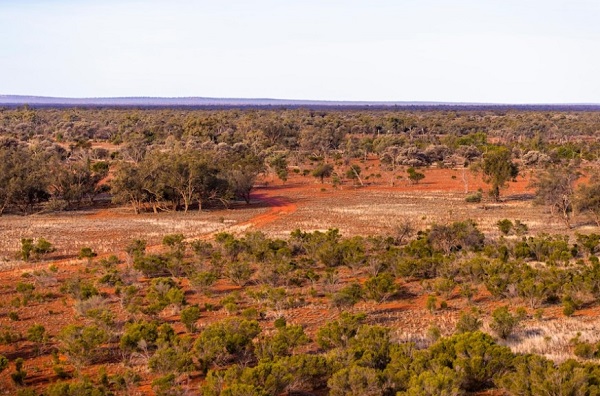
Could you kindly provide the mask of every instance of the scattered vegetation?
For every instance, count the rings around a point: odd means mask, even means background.
[[[191,212],[253,202],[256,181],[300,179],[324,189],[319,196],[376,183],[393,185],[402,179],[411,191],[430,186],[431,168],[452,168],[464,185],[463,207],[492,211],[512,200],[532,200],[564,223],[565,233],[532,231],[513,213],[500,212],[483,232],[477,222],[450,211],[421,227],[400,212],[389,235],[344,236],[340,230],[294,231],[274,237],[251,228],[245,233],[224,231],[202,239],[187,238],[179,229],[169,230],[156,247],[144,239],[133,239],[109,255],[88,243],[77,243],[69,265],[63,267],[61,246],[50,233],[45,237],[18,236],[13,252],[25,269],[1,292],[8,296],[0,305],[0,342],[4,356],[0,356],[0,380],[14,394],[82,395],[135,394],[141,385],[157,394],[270,395],[309,392],[336,395],[452,395],[500,392],[511,394],[595,394],[600,378],[598,338],[578,336],[561,346],[564,359],[549,360],[550,347],[524,352],[514,347],[531,332],[533,322],[542,329],[550,315],[574,322],[600,300],[600,236],[583,226],[599,225],[599,180],[594,171],[600,151],[597,135],[598,113],[399,111],[370,110],[334,111],[294,110],[190,110],[30,109],[0,109],[0,215],[71,211],[101,205],[127,205],[135,214],[179,212],[182,220]],[[532,196],[507,196],[504,189],[512,181],[530,173]],[[468,168],[480,172],[489,187],[489,198],[469,185]],[[376,158],[381,167],[376,169],[366,160]]]

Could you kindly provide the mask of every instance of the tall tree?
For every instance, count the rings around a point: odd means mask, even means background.
[[[128,163],[122,163],[119,167],[111,184],[112,202],[123,204],[127,203],[132,205],[135,213],[139,214],[144,203],[149,201],[149,195],[147,191],[144,187],[144,180],[140,166]]]
[[[589,183],[580,185],[577,190],[575,196],[575,205],[574,205],[578,212],[586,214],[593,218],[599,228],[600,226],[600,175],[596,174],[590,178]]]
[[[491,184],[490,194],[497,202],[500,197],[500,189],[505,188],[508,181],[513,180],[518,176],[518,166],[512,162],[512,158],[511,153],[507,147],[500,147],[490,152],[485,156],[481,165],[481,168],[486,182]]]
[[[548,206],[552,215],[558,214],[562,219],[566,226],[570,229],[570,218],[573,210],[574,184],[580,175],[574,168],[552,168],[538,175],[536,179],[532,184],[536,189],[536,203]]]

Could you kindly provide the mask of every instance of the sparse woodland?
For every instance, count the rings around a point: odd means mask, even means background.
[[[600,113],[529,111],[257,110],[24,109],[0,110],[0,220],[45,215],[48,223],[74,212],[124,207],[133,216],[190,216],[253,204],[256,185],[276,180],[282,190],[292,178],[332,189],[393,188],[401,182],[414,189],[427,182],[428,169],[455,169],[464,175],[463,205],[481,205],[484,212],[507,199],[506,186],[525,173],[531,180],[528,193],[518,197],[564,226],[534,233],[520,218],[502,218],[485,234],[475,220],[468,218],[417,226],[419,220],[399,214],[390,233],[375,235],[344,235],[338,228],[305,230],[291,223],[285,236],[269,234],[253,228],[188,237],[185,232],[161,235],[161,244],[151,245],[146,238],[131,238],[119,249],[99,255],[94,245],[80,247],[74,257],[57,257],[53,233],[20,237],[12,254],[22,267],[0,274],[0,394],[38,395],[191,394],[234,396],[299,394],[332,395],[454,395],[480,394],[535,395],[600,395],[600,337],[595,330],[600,309],[600,167]],[[468,184],[467,173],[479,176],[488,188],[477,190]],[[375,159],[382,169],[380,176],[364,166],[367,159]],[[565,323],[566,330],[556,330],[557,323]]]

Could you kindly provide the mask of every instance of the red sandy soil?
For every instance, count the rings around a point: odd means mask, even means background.
[[[399,180],[389,172],[382,171],[377,162],[370,160],[362,164],[364,187],[346,183],[335,188],[329,183],[322,184],[310,176],[292,175],[286,184],[267,176],[252,193],[252,209],[267,206],[267,210],[256,213],[248,220],[241,220],[220,231],[243,232],[247,230],[292,230],[299,227],[298,223],[313,207],[330,202],[335,202],[342,206],[347,202],[363,202],[368,206],[370,197],[376,194],[391,193],[391,197],[406,195],[419,197],[431,194],[436,200],[446,194],[461,197],[467,196],[462,170],[446,169],[432,169],[420,170],[427,176],[420,184],[412,185],[403,179]],[[467,302],[455,292],[448,300],[449,309],[431,315],[425,308],[426,296],[420,284],[413,282],[401,285],[408,293],[406,298],[377,304],[370,302],[359,303],[352,311],[368,311],[370,321],[392,327],[399,337],[409,334],[424,334],[431,323],[437,323],[443,330],[452,328],[460,311],[467,308]],[[31,302],[28,306],[19,308],[20,320],[15,322],[8,320],[8,312],[14,309],[8,303],[16,297],[15,286],[25,269],[16,269],[0,273],[0,330],[8,329],[24,334],[33,323],[42,323],[50,335],[55,336],[62,327],[77,320],[72,310],[72,301],[60,297],[44,303]],[[331,309],[323,297],[310,298],[310,304],[287,310],[286,315],[290,323],[301,323],[307,326],[307,334],[314,334],[317,328],[337,317],[339,312]],[[49,382],[57,381],[49,355],[38,357],[28,355],[25,369],[32,375],[26,381],[27,385],[40,388]],[[238,287],[221,280],[212,289],[212,297],[190,292],[187,280],[183,282],[189,302],[193,304],[217,303],[221,298]],[[527,174],[508,186],[502,193],[509,207],[531,191],[528,187],[531,174]],[[84,261],[68,260],[57,260],[43,265],[56,264],[60,269],[56,278],[63,279],[76,275],[87,278]],[[122,210],[104,209],[88,215],[89,219],[105,219],[115,217],[126,219],[133,219],[138,217]],[[17,352],[12,345],[0,345],[0,352],[12,360],[31,348],[31,343],[21,341]],[[10,368],[0,375],[0,394],[11,394],[16,391],[9,378],[13,368],[12,362]],[[487,189],[480,176],[467,173],[469,194],[480,188]],[[228,315],[223,309],[215,312],[203,312],[202,325],[214,322]],[[177,314],[166,312],[169,316],[164,317],[180,334],[184,331]],[[479,306],[493,304],[483,289],[474,299]],[[148,373],[142,372],[144,380],[138,394],[150,394],[150,379]],[[123,371],[122,363],[105,363],[108,374]],[[355,279],[348,269],[341,269],[340,274],[343,284]],[[118,317],[125,317],[117,302],[113,302],[109,305],[118,312]],[[60,294],[56,287],[40,287],[35,291],[52,291]],[[313,215],[315,223],[320,223],[320,214],[315,208]],[[95,376],[98,368],[90,368],[85,374]],[[269,320],[275,318],[278,312],[267,312]],[[432,206],[445,206],[444,201],[437,201]],[[366,177],[371,173],[381,173],[381,177],[372,176]],[[226,217],[229,210],[216,212]],[[199,237],[209,238],[214,232]],[[160,245],[155,245],[150,250],[160,249]],[[397,175],[406,175],[401,170]]]

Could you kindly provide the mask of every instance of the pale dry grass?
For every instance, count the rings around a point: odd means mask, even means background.
[[[44,237],[55,246],[56,250],[48,259],[63,259],[75,257],[82,247],[90,247],[99,254],[118,253],[133,239],[144,239],[151,245],[160,244],[164,235],[176,233],[181,233],[191,238],[225,230],[247,221],[258,214],[264,212],[266,208],[250,207],[242,209],[209,211],[205,212],[145,214],[135,215],[121,208],[95,211],[70,212],[27,216],[0,216],[0,265],[4,269],[16,268],[21,263],[17,258],[22,238],[34,238]]]
[[[524,354],[531,353],[540,355],[557,362],[561,362],[575,357],[572,352],[572,344],[569,342],[578,335],[580,340],[593,343],[600,341],[600,334],[598,330],[600,327],[600,318],[580,317],[561,317],[559,318],[535,321],[528,321],[515,332],[509,339],[500,341],[499,343],[508,346],[513,352]],[[484,325],[483,331],[493,334],[489,327],[489,322]]]
[[[298,228],[309,231],[337,228],[345,235],[370,235],[390,233],[395,225],[404,219],[412,221],[417,229],[424,229],[436,223],[446,223],[470,219],[474,220],[485,234],[493,238],[500,236],[496,224],[501,219],[519,220],[528,225],[530,236],[541,232],[556,233],[570,233],[558,219],[552,219],[545,211],[543,207],[534,206],[530,200],[510,200],[497,204],[477,204],[465,202],[465,194],[430,191],[417,191],[413,192],[386,190],[359,189],[340,191],[329,188],[326,192],[315,196],[299,190],[294,198],[300,203],[297,211],[264,227],[264,231],[273,236],[285,236],[291,230]]]

